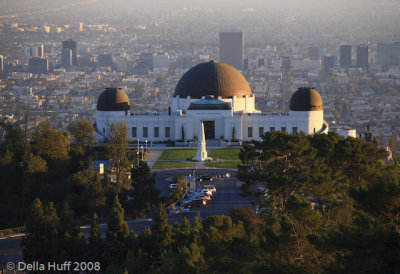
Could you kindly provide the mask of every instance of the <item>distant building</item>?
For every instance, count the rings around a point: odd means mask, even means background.
[[[286,72],[284,73],[288,73],[291,69],[291,58],[288,56],[282,56],[281,58],[282,62],[282,66],[281,68]]]
[[[0,55],[0,72],[3,72],[4,70],[4,59],[3,55]]]
[[[323,59],[322,65],[324,74],[326,75],[330,73],[330,70],[334,68],[335,67],[335,63],[336,57],[331,55],[326,55],[328,56],[324,56]]]
[[[258,68],[266,66],[265,65],[265,59],[263,58],[259,58],[258,61]]]
[[[32,45],[25,47],[25,55],[27,59],[31,58],[32,57],[44,57],[44,45],[42,44],[40,45]]]
[[[358,47],[357,45],[356,59],[356,63],[358,68],[368,68],[368,46],[366,45],[359,45]]]
[[[308,55],[308,58],[312,60],[319,60],[320,58],[319,48],[316,46],[313,46],[309,47],[307,51]]]
[[[80,56],[79,59],[79,66],[82,67],[94,67],[96,65],[97,61],[97,59],[95,57],[91,56]]]
[[[219,39],[220,61],[232,66],[239,70],[243,70],[244,60],[244,35],[243,31],[221,31],[219,34]]]
[[[143,60],[140,60],[134,64],[133,69],[133,74],[136,75],[144,75],[142,76],[148,75],[149,71],[149,67],[148,66]]]
[[[249,61],[247,57],[244,59],[244,68],[242,69],[247,70],[249,69]]]
[[[351,67],[352,63],[352,46],[350,45],[341,45],[340,48],[340,67],[345,69],[349,69]]]
[[[169,56],[167,55],[156,55],[154,56],[153,57],[153,69],[167,69],[169,66]]]
[[[342,136],[346,138],[349,137],[357,138],[355,137],[357,137],[356,133],[356,129],[349,129],[346,128],[342,129],[337,129],[337,133]]]
[[[48,60],[47,58],[35,57],[31,57],[29,60],[29,72],[35,74],[43,74],[47,73],[49,69],[49,65]]]
[[[399,66],[400,64],[400,42],[395,42],[391,43],[377,43],[377,63],[381,65],[383,71],[387,71],[391,66]]]
[[[77,48],[77,42],[70,39],[71,40],[63,41],[62,44],[62,49],[61,62],[63,67],[66,67],[77,66],[78,55]]]
[[[81,21],[79,24],[79,32],[85,31],[84,30],[84,25]]]
[[[151,53],[141,53],[140,58],[142,62],[142,63],[146,64],[149,70],[153,71],[153,54]]]
[[[101,67],[109,67],[113,66],[113,64],[112,55],[110,54],[100,54],[98,58],[98,65]]]

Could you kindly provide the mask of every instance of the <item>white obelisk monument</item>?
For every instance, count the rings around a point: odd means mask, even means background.
[[[207,156],[206,145],[204,130],[204,125],[202,121],[200,124],[200,132],[199,137],[197,154],[195,158],[192,160],[202,161],[211,160],[213,159]]]

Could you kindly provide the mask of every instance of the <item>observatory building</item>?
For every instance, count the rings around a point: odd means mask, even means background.
[[[243,141],[260,140],[265,132],[272,131],[281,131],[292,133],[303,131],[308,134],[328,133],[328,125],[323,118],[323,104],[320,94],[312,88],[300,88],[291,96],[289,113],[263,113],[255,108],[255,98],[247,81],[241,73],[231,66],[220,62],[211,61],[196,65],[187,71],[181,78],[177,84],[174,92],[169,111],[164,113],[135,113],[130,111],[130,104],[128,96],[119,88],[108,88],[101,93],[97,102],[96,124],[97,132],[101,135],[106,136],[110,124],[114,122],[125,122],[128,129],[128,137],[132,140],[146,140],[154,142],[172,140],[197,140],[200,135],[201,122],[203,122],[205,138],[209,140],[239,140]]]

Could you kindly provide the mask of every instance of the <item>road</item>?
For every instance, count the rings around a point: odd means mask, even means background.
[[[240,197],[240,187],[242,183],[236,178],[236,171],[221,169],[211,170],[195,170],[196,175],[209,175],[218,177],[230,172],[231,178],[218,178],[211,182],[207,182],[207,184],[214,184],[217,190],[212,200],[208,202],[206,206],[200,208],[192,209],[191,212],[184,214],[178,214],[170,213],[168,216],[170,225],[181,220],[185,217],[191,221],[199,214],[204,219],[209,216],[222,214],[227,215],[233,206],[243,208],[250,207],[256,209],[250,202],[249,198]],[[10,261],[17,262],[22,260],[22,252],[20,246],[22,236],[16,236],[16,237],[0,240],[0,268]],[[177,176],[187,175],[191,173],[193,169],[182,169],[157,172],[157,181],[156,185],[161,191],[162,196],[168,195],[169,191],[168,185],[170,183],[168,179]],[[151,219],[139,220],[127,221],[130,229],[137,233],[152,225]],[[89,233],[89,227],[85,226],[81,228],[86,237]],[[101,232],[105,233],[106,229],[106,225],[102,224],[100,227]]]

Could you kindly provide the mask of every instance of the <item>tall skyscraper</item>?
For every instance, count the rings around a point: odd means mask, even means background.
[[[356,59],[356,63],[358,68],[368,68],[368,46],[366,45],[359,45],[358,47],[357,45]]]
[[[49,68],[48,60],[47,58],[35,57],[31,57],[29,60],[29,70],[31,73],[38,74],[47,73]]]
[[[309,47],[307,51],[308,55],[308,58],[312,60],[319,60],[320,58],[319,48],[316,46],[313,46]]]
[[[335,56],[329,55],[328,56],[324,56],[323,59],[322,66],[323,64],[323,71],[325,75],[329,74],[331,69],[333,69],[335,65]]]
[[[63,41],[62,44],[62,49],[61,62],[63,67],[67,67],[76,66],[77,64],[77,42],[70,39],[66,41]]]
[[[381,65],[382,66],[382,70],[386,71],[392,66],[399,66],[400,64],[400,42],[394,42],[392,43],[377,43],[377,63]]]
[[[153,54],[151,53],[141,53],[140,58],[148,67],[149,70],[152,71],[153,71]]]
[[[100,54],[98,59],[98,63],[99,67],[109,67],[113,66],[112,55],[113,54]]]
[[[219,34],[219,39],[220,61],[230,65],[234,67],[239,70],[243,70],[244,60],[244,35],[243,31],[221,31]]]
[[[282,69],[286,72],[284,73],[288,73],[291,69],[291,58],[288,56],[283,56],[281,57],[282,63]]]
[[[352,61],[351,63],[352,57],[352,46],[350,45],[341,45],[340,48],[340,67],[343,68],[348,69],[351,67]]]

